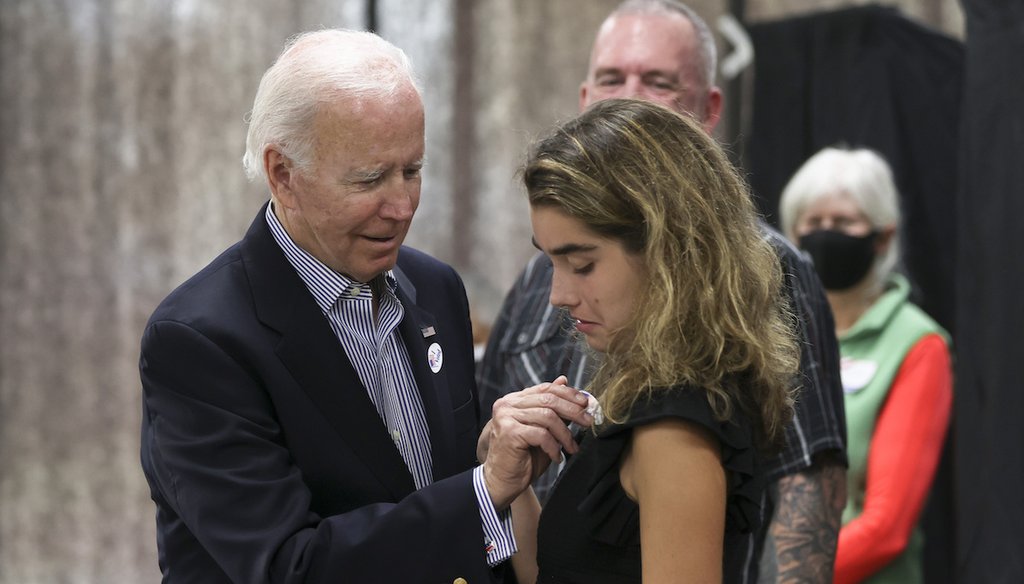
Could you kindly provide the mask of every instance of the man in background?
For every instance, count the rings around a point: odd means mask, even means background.
[[[778,251],[786,276],[785,289],[798,320],[802,342],[800,391],[793,422],[787,429],[787,448],[769,463],[770,501],[765,501],[766,516],[761,533],[750,536],[746,582],[831,582],[838,533],[845,500],[845,421],[836,342],[831,313],[814,269],[783,237],[765,225],[765,235]],[[722,91],[715,86],[716,50],[712,34],[703,20],[684,4],[670,0],[627,0],[608,16],[597,33],[592,49],[588,73],[580,89],[580,110],[604,98],[633,97],[654,101],[698,119],[710,134],[720,119],[723,100]],[[585,388],[595,367],[595,356],[568,336],[573,327],[565,314],[549,304],[552,266],[542,253],[529,262],[506,297],[490,337],[478,377],[483,417],[489,416],[493,402],[506,393],[566,375],[571,386]],[[545,500],[559,469],[553,467],[533,485],[540,499]]]

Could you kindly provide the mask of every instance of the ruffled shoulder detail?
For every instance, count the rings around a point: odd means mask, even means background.
[[[760,526],[761,508],[760,502],[766,480],[760,471],[758,454],[754,446],[752,428],[745,415],[735,409],[732,420],[724,422],[716,420],[703,390],[684,387],[658,390],[635,404],[627,420],[620,424],[607,424],[598,428],[596,434],[587,437],[600,452],[587,466],[585,494],[579,505],[580,514],[589,519],[591,531],[595,539],[617,545],[639,545],[639,510],[637,505],[626,496],[619,481],[619,461],[625,449],[632,429],[667,418],[678,418],[701,425],[711,431],[721,444],[723,465],[728,483],[726,531],[736,533],[754,531]]]

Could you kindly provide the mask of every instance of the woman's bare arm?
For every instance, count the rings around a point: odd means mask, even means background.
[[[634,429],[631,446],[624,456],[620,477],[624,490],[640,507],[641,554],[644,584],[721,582],[722,572],[726,492],[726,478],[721,463],[719,443],[708,431],[697,425],[676,419],[667,419]]]

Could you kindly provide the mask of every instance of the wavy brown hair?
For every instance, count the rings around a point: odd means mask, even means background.
[[[532,207],[552,207],[580,221],[596,234],[621,242],[627,250],[641,258],[646,279],[630,322],[614,336],[591,385],[610,421],[624,420],[636,400],[654,390],[683,385],[703,389],[718,419],[727,420],[737,406],[754,421],[761,447],[777,447],[792,413],[792,394],[799,357],[793,317],[781,293],[782,275],[779,260],[761,228],[747,186],[717,143],[693,120],[661,106],[633,99],[610,99],[596,104],[533,145],[522,173]]]

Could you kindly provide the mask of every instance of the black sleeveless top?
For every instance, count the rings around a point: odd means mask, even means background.
[[[579,452],[569,460],[541,514],[538,535],[539,584],[635,584],[641,582],[639,507],[624,493],[619,480],[619,463],[633,429],[666,418],[678,418],[698,424],[710,430],[719,440],[728,487],[724,548],[723,582],[741,582],[747,550],[747,534],[759,526],[760,500],[765,482],[760,472],[750,424],[738,413],[728,422],[717,422],[703,391],[677,388],[656,391],[650,399],[638,400],[625,424],[608,424],[600,426],[596,435],[586,431]]]

